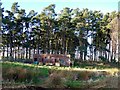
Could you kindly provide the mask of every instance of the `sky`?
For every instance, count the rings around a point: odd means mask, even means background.
[[[115,10],[118,11],[118,4],[119,0],[1,0],[2,4],[2,7],[6,8],[4,9],[6,10],[10,10],[13,2],[18,2],[18,6],[19,4],[20,8],[25,9],[27,13],[31,10],[35,10],[36,12],[40,13],[43,9],[44,8],[51,4],[55,4],[56,6],[55,10],[58,14],[64,7],[68,7],[72,9],[79,8],[81,11],[84,8],[88,8],[90,10],[99,10],[104,13],[115,11]]]

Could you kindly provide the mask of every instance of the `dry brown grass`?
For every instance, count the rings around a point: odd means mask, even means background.
[[[19,67],[16,68],[16,72],[18,76],[19,81],[20,80],[22,80],[26,79],[27,74],[27,70]]]
[[[42,86],[44,87],[51,88],[64,88],[64,82],[63,84],[64,80],[60,75],[56,73],[52,73],[44,83]]]
[[[11,68],[7,70],[5,76],[5,77],[2,78],[8,78],[6,79],[13,80],[15,78],[16,72],[13,68]]]

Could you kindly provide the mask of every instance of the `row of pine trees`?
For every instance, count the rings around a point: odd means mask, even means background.
[[[55,8],[55,4],[52,4],[46,7],[41,11],[43,12],[37,12],[34,10],[32,10],[27,14],[25,9],[21,9],[21,8],[17,2],[16,2],[12,4],[11,9],[12,10],[6,10],[3,5],[1,9],[2,15],[2,25],[1,29],[2,37],[1,52],[3,57],[8,57],[10,56],[15,58],[15,59],[19,58],[24,59],[30,59],[32,55],[36,53],[38,54],[42,53],[61,54],[70,54],[74,59],[76,51],[80,56],[80,60],[85,61],[83,60],[87,60],[88,56],[90,61],[91,60],[95,61],[100,59],[100,58],[104,60],[104,58],[109,61],[113,59],[110,55],[110,50],[111,32],[109,23],[119,14],[115,11],[104,14],[100,11],[95,10],[95,11],[87,9],[88,8],[82,9],[78,8],[74,9],[72,9],[68,7],[63,8],[60,12],[61,13],[56,13]]]

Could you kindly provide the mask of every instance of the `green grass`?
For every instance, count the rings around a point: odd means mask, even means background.
[[[69,88],[83,88],[84,84],[83,82],[79,81],[72,81],[68,80],[70,81],[65,82],[66,87]]]
[[[87,81],[84,82],[84,78],[86,80],[89,76],[89,78],[93,78],[95,80],[99,79],[103,79],[105,76],[104,77],[98,76],[96,76],[96,74],[98,71],[101,72],[117,72],[117,70],[116,68],[112,68],[98,69],[100,70],[91,68],[93,66],[85,66],[88,68],[83,68],[67,67],[48,66],[41,66],[33,64],[27,64],[15,62],[2,62],[4,63],[0,63],[0,66],[2,66],[3,72],[3,86],[9,86],[14,85],[12,86],[19,85],[36,85],[44,87],[60,87],[75,88],[79,88],[86,87],[87,85]],[[60,81],[62,82],[55,81],[58,79],[62,80]],[[76,79],[73,77],[78,77],[78,80],[74,80]],[[58,83],[58,86],[54,85],[52,84]],[[63,82],[65,83],[60,83]]]
[[[24,81],[24,84],[30,84],[34,85],[38,84],[42,84],[43,80],[43,78],[44,78],[48,77],[49,73],[47,68],[37,68],[37,66],[33,65],[29,65],[20,63],[8,62],[3,62],[2,65],[2,71],[4,82],[8,82],[8,81],[12,83],[13,83],[14,80],[15,84],[18,83],[23,83]]]

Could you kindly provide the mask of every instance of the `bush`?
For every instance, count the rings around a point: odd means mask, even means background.
[[[11,62],[15,61],[13,57],[9,56],[10,57],[2,57],[2,60],[3,62],[7,61],[11,61]]]
[[[78,81],[68,81],[65,83],[67,89],[68,88],[82,88],[83,85],[82,82]]]
[[[103,57],[104,56],[99,56],[100,60],[104,62],[108,61],[107,58]]]
[[[64,82],[63,84],[64,81],[61,77],[61,76],[56,73],[52,73],[54,74],[51,74],[47,80],[45,82],[44,86],[48,88],[60,88],[64,87]]]
[[[88,80],[89,78],[90,72],[88,71],[82,71],[78,73],[77,78],[79,80]]]
[[[12,68],[11,68],[7,70],[6,68],[5,75],[5,77],[3,74],[3,79],[8,79],[10,81],[15,79],[16,77],[16,71]]]
[[[20,81],[25,81],[26,79],[27,74],[27,70],[20,67],[18,67],[14,70],[16,70],[16,75],[18,76],[17,80]]]
[[[5,64],[2,71],[3,72],[2,76],[3,74],[3,80],[6,81],[6,80],[20,82],[28,82],[33,81],[31,82],[36,83],[36,81],[39,81],[40,73],[40,71],[36,71],[36,70],[30,68],[28,69],[29,68],[26,69],[22,67],[18,66],[14,66],[13,68],[13,65],[10,69],[9,66],[5,66]]]
[[[8,79],[10,81],[14,81],[12,80],[17,81],[25,81],[27,75],[26,72],[27,72],[26,69],[21,68],[19,67],[15,68],[11,67],[12,68],[7,69],[9,68],[3,68],[3,79],[6,80]]]

